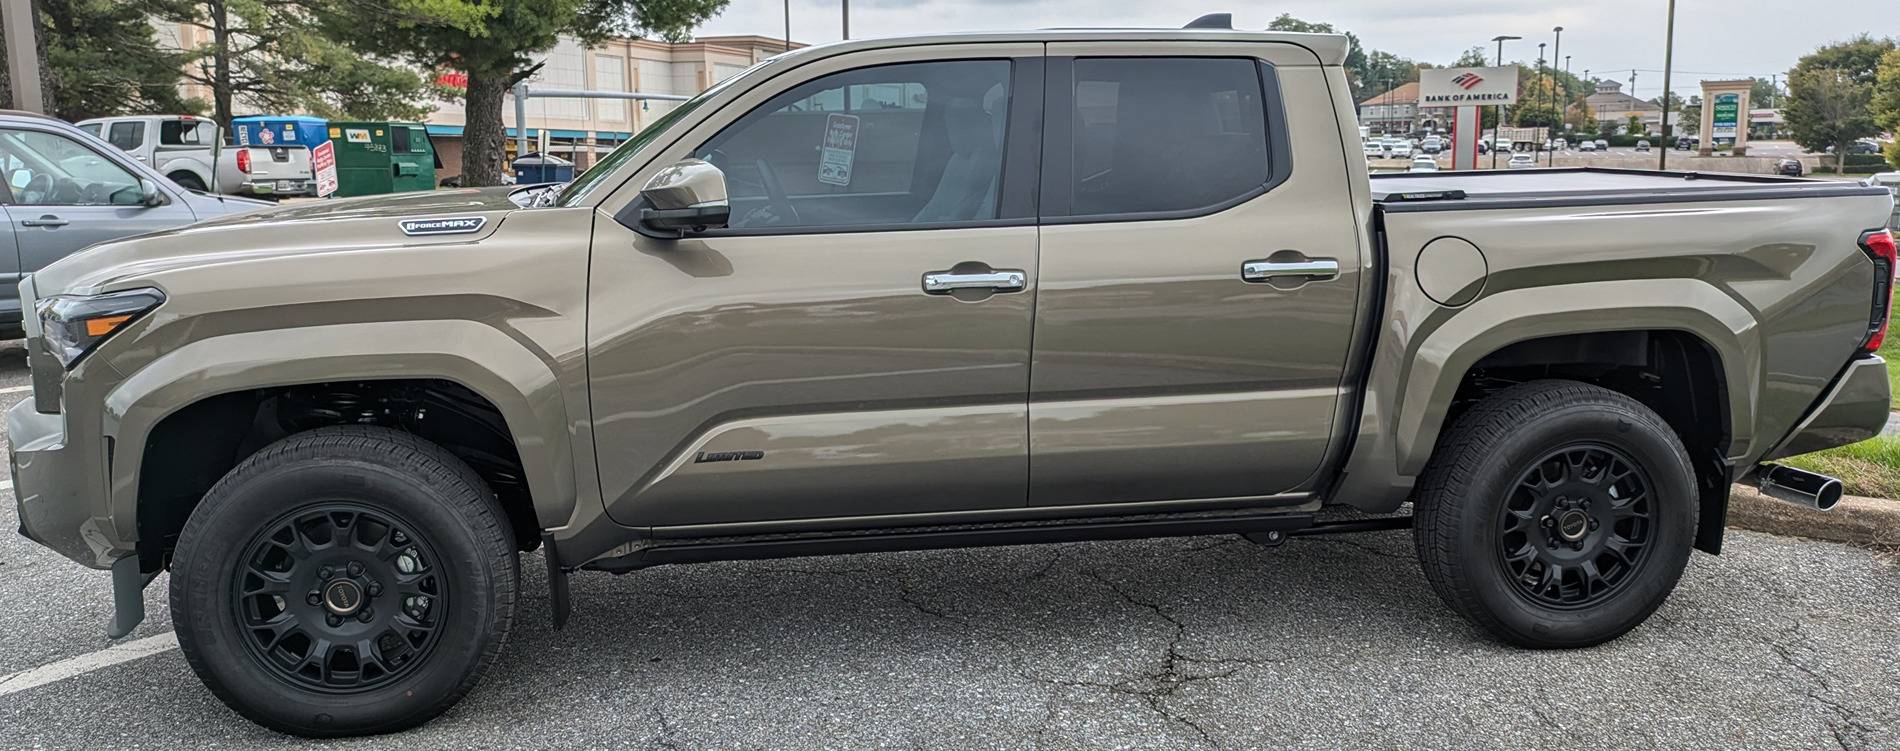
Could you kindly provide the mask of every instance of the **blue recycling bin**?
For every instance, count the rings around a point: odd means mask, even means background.
[[[571,181],[574,176],[574,163],[562,158],[537,152],[532,152],[513,161],[512,165],[515,172],[517,185],[527,185],[541,183],[554,183]]]

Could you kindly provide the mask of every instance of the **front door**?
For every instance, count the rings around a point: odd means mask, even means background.
[[[1040,269],[1031,388],[1031,504],[1054,505],[1193,500],[1251,502],[1295,499],[1314,479],[1332,434],[1354,322],[1360,257],[1347,165],[1336,109],[1317,58],[1292,44],[1112,43],[1050,44]]]
[[[142,204],[139,179],[134,172],[86,144],[51,130],[0,128],[0,173],[5,175],[11,199],[8,207],[21,273],[29,273],[94,243],[188,224],[194,220],[190,208],[178,199],[153,208]]]
[[[1027,398],[1037,245],[1033,210],[1042,45],[981,45],[867,53],[819,61],[760,85],[665,149],[599,208],[592,251],[588,332],[592,411],[603,496],[614,521],[635,526],[707,525],[836,517],[876,517],[1023,507],[1027,488]],[[640,234],[636,187],[659,169],[687,156],[709,161],[725,171],[732,211],[729,227],[674,240]]]

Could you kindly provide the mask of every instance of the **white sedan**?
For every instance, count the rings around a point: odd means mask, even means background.
[[[1509,169],[1531,169],[1537,167],[1536,157],[1528,153],[1519,153],[1511,156],[1506,166]]]
[[[1431,156],[1424,155],[1420,155],[1413,158],[1410,167],[1410,171],[1415,172],[1440,171],[1438,164]]]
[[[1387,142],[1386,146],[1392,157],[1399,158],[1411,158],[1413,155],[1413,147],[1411,143],[1402,139],[1394,139]]]

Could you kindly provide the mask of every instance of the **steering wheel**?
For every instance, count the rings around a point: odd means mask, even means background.
[[[19,195],[19,202],[23,204],[34,205],[50,203],[55,185],[51,174],[41,173],[32,176],[26,186],[21,189]]]
[[[764,223],[773,225],[788,224],[796,225],[800,223],[800,218],[772,167],[763,159],[755,159],[754,163],[767,197],[767,208],[771,213]],[[755,211],[749,214],[747,219],[761,212]]]

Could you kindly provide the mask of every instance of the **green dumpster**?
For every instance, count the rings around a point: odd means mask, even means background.
[[[338,180],[337,196],[359,196],[434,189],[436,156],[424,126],[416,123],[394,122],[356,122],[330,121],[329,138],[334,145]]]

